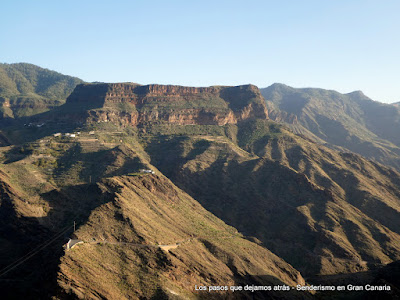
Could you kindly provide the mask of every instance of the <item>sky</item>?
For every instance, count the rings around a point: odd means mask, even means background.
[[[0,63],[27,62],[65,74],[75,76],[87,81],[152,83],[197,86],[254,84],[261,88],[277,82],[296,87],[316,87],[336,90],[343,93],[360,90],[372,99],[389,103],[400,101],[399,73],[400,69],[400,1],[337,0],[209,1],[173,1],[130,0],[96,1],[89,0],[49,1],[13,0],[0,3]]]

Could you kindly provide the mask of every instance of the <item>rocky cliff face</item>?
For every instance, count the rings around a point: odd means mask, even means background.
[[[250,85],[231,87],[187,87],[167,85],[147,85],[143,86],[132,83],[117,83],[115,84],[87,84],[79,85],[67,100],[66,107],[82,107],[86,109],[86,114],[81,116],[88,121],[112,122],[124,126],[135,126],[141,123],[156,122],[184,125],[216,125],[235,124],[243,120],[254,118],[268,119],[268,113],[265,103],[257,87]]]
[[[55,237],[60,236],[53,243],[7,274],[6,281],[1,278],[0,287],[5,298],[22,299],[73,299],[77,298],[132,299],[213,299],[194,291],[194,285],[292,285],[308,283],[314,284],[317,275],[329,285],[342,274],[357,279],[358,275],[400,260],[400,173],[354,154],[341,153],[294,134],[275,122],[265,119],[286,119],[291,129],[301,125],[301,115],[296,113],[315,98],[294,96],[295,107],[280,114],[273,111],[286,106],[265,102],[255,86],[194,88],[124,83],[79,85],[63,107],[27,119],[28,126],[17,120],[8,127],[4,126],[0,135],[9,145],[0,147],[0,270],[31,252],[33,247],[45,245]],[[235,292],[232,299],[293,299],[292,295],[257,294]],[[71,237],[85,241],[70,251],[64,252],[62,246]],[[327,116],[333,116],[339,107],[332,104]],[[78,132],[74,138],[53,133]],[[332,137],[341,131],[333,127],[328,132]],[[315,299],[323,299],[324,293],[317,292]],[[388,276],[396,275],[388,266]],[[217,300],[226,295],[214,294]],[[115,124],[96,124],[109,121]],[[154,174],[142,171],[149,168]],[[346,106],[349,113],[357,113]],[[398,282],[391,282],[394,290]],[[302,299],[310,295],[298,295]],[[335,295],[325,294],[330,299]]]
[[[270,119],[279,123],[296,124],[298,124],[298,120],[296,115],[282,111],[277,110],[273,109],[268,109],[269,113]]]

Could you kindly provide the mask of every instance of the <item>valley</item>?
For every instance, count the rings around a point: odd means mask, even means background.
[[[161,85],[142,85],[131,83],[84,83],[77,86],[65,102],[32,115],[6,117],[1,121],[0,174],[0,254],[1,288],[10,299],[32,298],[75,299],[264,299],[267,291],[249,292],[199,291],[194,286],[307,286],[319,284],[388,285],[390,290],[367,293],[360,291],[335,292],[284,290],[267,292],[270,299],[322,299],[332,297],[392,297],[398,294],[399,283],[394,279],[400,257],[400,174],[397,170],[396,136],[382,136],[381,146],[391,150],[381,157],[374,152],[369,156],[325,130],[322,122],[317,132],[302,112],[303,107],[279,103],[278,90],[267,95],[252,85],[229,87],[221,86],[202,88]],[[379,133],[377,127],[364,135],[376,151]],[[68,250],[62,248],[70,237],[83,242]],[[349,126],[348,135],[353,137],[364,129]],[[29,251],[36,254],[14,268]]]

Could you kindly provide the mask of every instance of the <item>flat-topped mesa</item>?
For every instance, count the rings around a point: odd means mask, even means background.
[[[190,87],[171,85],[166,85],[150,84],[152,85],[138,86],[135,90],[138,94],[157,95],[190,95],[202,93],[210,93],[217,94],[221,88],[215,87]]]
[[[258,88],[252,85],[247,85],[232,87],[217,86],[213,87],[189,87],[169,85],[161,85],[153,84],[144,86],[133,83],[103,83],[101,84],[84,84],[78,86],[67,100],[67,105],[84,107],[89,115],[85,120],[92,121],[100,121],[117,123],[124,126],[134,126],[140,123],[155,122],[167,122],[171,124],[186,125],[217,125],[234,124],[240,121],[251,118],[269,118],[265,102]]]

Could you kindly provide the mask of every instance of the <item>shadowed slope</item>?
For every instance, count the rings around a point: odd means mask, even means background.
[[[226,285],[258,283],[263,285],[284,283],[292,285],[304,282],[299,273],[283,261],[264,248],[243,238],[234,228],[230,227],[202,208],[199,204],[161,175],[150,175],[146,176],[129,176],[113,177],[103,181],[100,185],[103,191],[114,194],[115,199],[93,211],[87,223],[76,232],[77,238],[87,242],[67,252],[61,261],[59,283],[65,293],[69,293],[82,297],[103,297],[108,299],[149,298],[160,290],[167,294],[178,295],[178,298],[193,298],[195,294],[195,285]],[[174,249],[165,252],[156,245],[175,245]],[[212,293],[205,298],[222,297]],[[251,279],[244,275],[252,275]]]
[[[341,94],[334,91],[312,88],[297,89],[281,84],[275,84],[267,88],[260,90],[267,102],[267,107],[271,111],[270,115],[272,119],[289,125],[294,132],[303,134],[320,143],[326,143],[332,147],[341,147],[400,169],[400,139],[398,133],[400,129],[400,110],[396,106],[373,101],[359,91],[347,94]]]
[[[328,274],[366,270],[374,265],[385,264],[398,259],[400,247],[399,239],[400,229],[399,217],[400,211],[399,194],[400,176],[397,172],[369,161],[357,155],[340,153],[318,145],[278,128],[272,123],[258,121],[253,125],[251,121],[239,129],[238,140],[244,141],[246,152],[228,140],[200,137],[195,137],[184,139],[170,139],[167,147],[171,151],[160,156],[150,143],[146,149],[150,153],[153,163],[183,189],[202,203],[205,207],[230,224],[247,234],[256,236],[269,248],[306,274]]]

